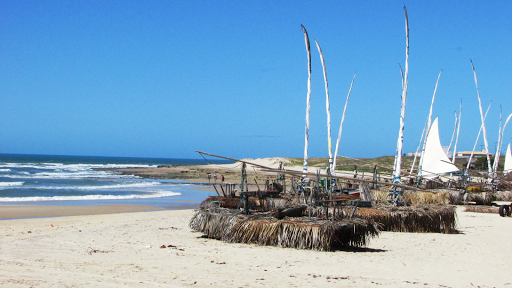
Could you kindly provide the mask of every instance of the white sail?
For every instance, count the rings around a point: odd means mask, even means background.
[[[508,173],[512,172],[512,160],[511,147],[509,143],[508,145],[505,157],[504,170],[504,174],[508,174]]]
[[[443,174],[460,171],[455,165],[451,164],[449,159],[442,148],[439,136],[438,121],[437,117],[432,124],[430,128],[426,142],[425,150],[423,157],[422,155],[423,164],[421,169],[422,177],[427,178],[433,178]]]

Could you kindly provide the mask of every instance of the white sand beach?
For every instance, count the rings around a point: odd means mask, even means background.
[[[462,212],[463,207],[458,207],[459,234],[408,233],[382,232],[379,238],[374,238],[366,249],[330,252],[322,252],[242,244],[231,244],[201,237],[200,233],[192,232],[188,225],[194,210],[176,210],[46,218],[36,218],[0,221],[0,286],[5,287],[181,287],[186,286],[209,287],[463,287],[512,287],[512,263],[509,259],[512,252],[512,218],[490,214]]]

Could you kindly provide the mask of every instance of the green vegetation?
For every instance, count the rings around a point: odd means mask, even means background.
[[[340,156],[337,161],[336,170],[343,171],[354,171],[356,167],[359,172],[373,172],[375,164],[379,173],[392,173],[395,156],[383,156],[375,158],[348,158]],[[312,167],[325,169],[328,164],[328,158],[326,157],[308,158],[308,166]],[[414,156],[402,156],[402,170],[409,171],[414,160]],[[303,158],[290,158],[290,162],[287,166],[302,166],[303,162]],[[456,159],[456,165],[459,167],[464,167],[468,164],[466,159]],[[420,157],[417,157],[415,167],[415,171],[417,170]],[[503,159],[500,163],[502,163]]]
[[[485,157],[480,157],[476,161],[475,160],[471,166],[473,169],[481,171],[488,171],[488,165],[487,158]],[[503,169],[503,167],[505,156],[501,156],[500,159],[498,171],[504,170]],[[491,157],[490,162],[491,162],[491,166],[494,162],[494,157]],[[465,165],[467,165],[467,162],[465,162]]]

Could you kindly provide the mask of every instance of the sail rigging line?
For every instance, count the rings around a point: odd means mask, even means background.
[[[335,151],[331,172],[334,176],[335,173],[337,158],[338,153],[339,149],[339,145],[342,133],[342,130],[344,122],[346,112],[353,85],[357,72],[356,72],[353,77],[349,90],[344,108],[343,112],[337,140]]]
[[[450,142],[449,146],[448,147],[448,151],[450,151],[453,143],[453,140],[455,136],[457,128],[458,118],[457,113],[458,112],[454,111],[455,117],[455,121],[454,128]]]
[[[461,119],[462,107],[462,100],[461,98],[460,104],[460,108],[458,120],[457,131],[456,139],[454,147],[452,159],[452,163],[455,164],[457,148],[459,136],[460,128]]]
[[[501,140],[502,121],[502,107],[500,104],[500,124],[498,134],[498,140],[497,142],[495,155],[493,163],[493,177],[496,178],[497,176],[497,165],[499,161],[497,157],[499,157],[499,148],[500,150],[499,144]]]
[[[492,169],[490,161],[489,148],[488,146],[487,135],[485,124],[485,120],[483,115],[481,103],[481,99],[479,91],[477,76],[472,60],[470,59],[471,64],[474,75],[475,84],[476,86],[479,104],[479,107],[481,118],[483,129],[484,143],[486,151],[488,166],[488,171],[489,177],[492,177]]]
[[[208,153],[206,152],[196,150],[195,152],[200,154],[203,155],[203,154],[206,155],[219,158],[236,162],[246,163],[247,164],[261,168],[275,169],[270,167],[258,164],[243,160],[226,157]]]
[[[512,114],[510,114],[507,118],[504,125],[503,126],[500,130],[500,133],[498,143],[497,151],[495,157],[495,165],[494,169],[495,173],[495,177],[497,177],[497,172],[499,165],[503,139],[504,131],[508,123],[512,116]],[[500,115],[500,120],[501,118],[501,113]]]
[[[472,161],[473,156],[481,133],[483,129],[483,123],[480,127],[479,133],[478,134],[471,154],[467,164],[466,171],[469,171],[470,165]],[[492,100],[488,107],[486,111],[486,113],[484,117],[484,122],[487,116],[492,103]]]
[[[411,177],[414,169],[417,158],[417,156],[419,152],[419,150],[423,142],[424,135],[427,128],[427,121],[424,126],[424,128],[421,136],[420,141],[415,154],[414,157],[413,163],[412,163],[409,175],[409,177]]]
[[[308,67],[307,98],[306,116],[305,137],[304,159],[303,166],[303,172],[308,172],[308,149],[309,133],[310,111],[310,107],[311,85],[311,52],[309,39],[308,34],[304,26],[301,25],[304,35],[306,48],[307,52],[308,62]]]
[[[429,130],[431,126],[431,121],[434,103],[439,81],[442,72],[442,68],[438,75],[431,103],[429,113],[427,120],[427,127],[428,127],[426,135],[424,139],[422,153],[421,152],[422,157],[420,159],[419,167],[419,171],[418,172],[420,178],[422,169],[421,168],[423,164],[423,156],[426,144],[426,140],[427,140],[429,134]]]

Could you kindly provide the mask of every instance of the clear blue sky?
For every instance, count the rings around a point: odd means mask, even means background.
[[[312,81],[310,143],[310,157],[328,156],[324,85],[320,58],[313,41],[318,40],[324,52],[330,89],[333,144],[337,136],[344,104],[353,74],[357,74],[347,112],[339,154],[351,157],[374,157],[395,154],[399,127],[401,80],[398,64],[405,65],[405,37],[403,1],[46,1],[0,0],[0,153],[199,158],[194,149],[236,158],[285,156],[303,157],[307,82],[307,59],[301,24],[307,28],[312,44]],[[404,142],[404,152],[416,150],[428,112],[438,72],[443,68],[433,114],[440,117],[440,136],[443,145],[448,145],[453,131],[454,111],[458,111],[461,98],[463,103],[459,150],[471,150],[480,126],[477,95],[470,63],[471,57],[477,71],[484,111],[492,99],[493,103],[486,122],[491,150],[498,137],[500,104],[505,118],[512,112],[512,0],[500,1],[407,1],[410,30],[410,67]],[[505,132],[505,148],[512,135],[512,123]]]

